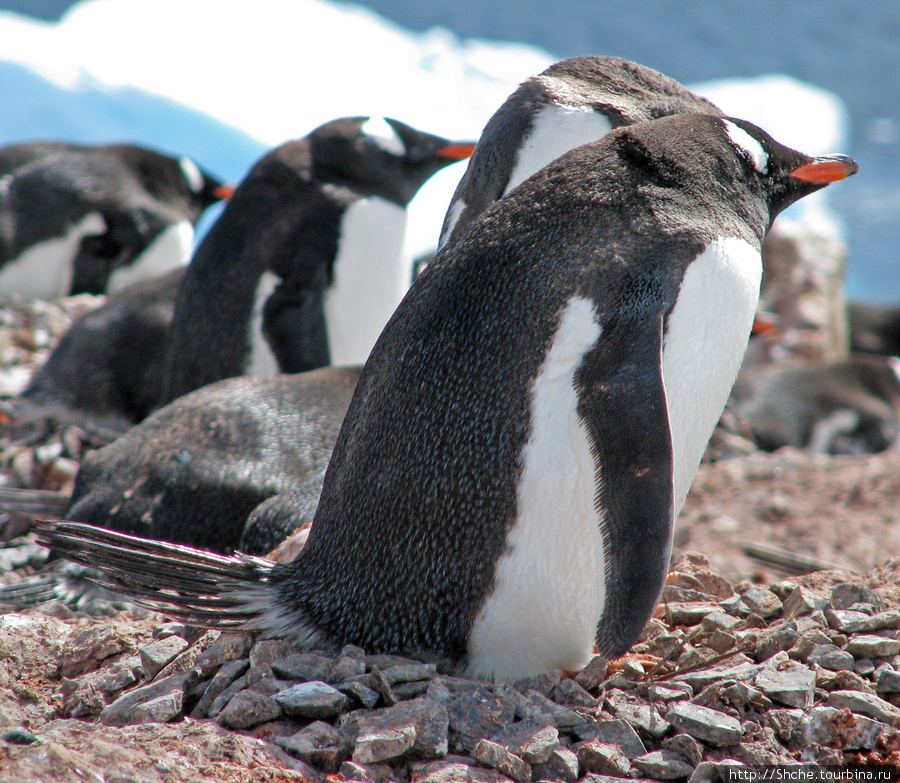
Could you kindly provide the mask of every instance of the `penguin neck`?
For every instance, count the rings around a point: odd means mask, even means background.
[[[374,196],[356,201],[346,208],[341,220],[338,250],[331,271],[331,281],[325,292],[324,305],[329,351],[332,365],[364,364],[382,330],[412,283],[412,262],[402,253],[406,223],[406,209],[393,202]]]
[[[265,270],[259,278],[255,291],[252,310],[249,321],[249,327],[247,336],[249,343],[249,353],[244,360],[243,375],[268,375],[278,373],[281,368],[269,342],[263,331],[263,310],[267,301],[281,281],[279,277],[271,272]]]
[[[194,233],[193,224],[188,220],[181,220],[165,228],[142,253],[129,264],[114,270],[111,274],[107,288],[109,294],[136,282],[165,274],[177,267],[186,264],[190,258]]]
[[[762,265],[759,249],[742,239],[731,237],[714,240],[687,267],[673,308],[667,319],[662,352],[662,372],[673,452],[673,498],[675,515],[680,511],[708,442],[723,410],[743,360],[758,302]]]
[[[179,294],[168,343],[165,390],[162,404],[202,386],[218,380],[243,374],[247,368],[278,370],[270,351],[267,357],[260,324],[262,308],[277,279],[267,271],[268,257],[260,245],[265,239],[245,230],[245,221],[229,220],[226,210],[197,249],[188,267]],[[250,212],[244,220],[264,220],[262,216]]]

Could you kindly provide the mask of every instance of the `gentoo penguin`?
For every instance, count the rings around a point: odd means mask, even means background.
[[[100,428],[113,434],[125,432],[157,407],[161,398],[166,343],[171,325],[178,291],[184,276],[184,268],[178,268],[166,274],[130,285],[114,293],[99,307],[80,316],[62,337],[45,362],[34,374],[26,388],[13,404],[17,415],[22,420],[45,416],[63,422],[68,420],[94,431]]]
[[[590,659],[595,644],[603,656],[617,657],[633,644],[660,597],[668,564],[674,520],[741,363],[757,304],[763,238],[775,214],[794,201],[858,170],[846,156],[811,158],[781,145],[751,123],[716,116],[678,115],[622,127],[557,159],[484,212],[435,256],[392,317],[367,360],[334,448],[307,545],[293,563],[277,565],[256,558],[211,556],[174,549],[170,557],[190,563],[191,585],[141,548],[164,546],[72,523],[45,523],[41,539],[65,555],[118,571],[133,592],[182,588],[166,598],[186,615],[226,627],[233,624],[291,638],[302,646],[356,644],[367,650],[437,658],[474,677],[511,680],[557,668],[576,670]]]
[[[74,324],[22,395],[25,401],[43,406],[57,404],[107,420],[118,419],[120,429],[140,421],[161,404],[214,381],[238,375],[304,371],[336,362],[362,364],[374,341],[411,282],[412,272],[401,256],[406,205],[434,172],[469,155],[475,146],[424,133],[395,120],[348,118],[325,123],[304,139],[288,142],[269,152],[252,167],[197,250],[188,269],[123,290]]]
[[[176,158],[134,145],[82,146],[58,142],[36,142],[0,148],[0,296],[19,295],[26,299],[51,299],[78,293],[106,293],[187,263],[192,248],[193,227],[205,209],[231,192],[188,157]]]
[[[407,205],[427,178],[447,165],[470,155],[475,144],[454,142],[416,130],[394,119],[355,117],[328,122],[301,140],[281,147],[259,162],[229,201],[228,209],[240,210],[242,220],[217,223],[210,231],[213,241],[197,250],[181,285],[168,347],[163,403],[210,382],[237,375],[303,371],[329,364],[362,364],[381,330],[409,287],[412,278],[411,263],[401,263]],[[224,246],[238,249],[226,275],[222,273],[218,250]],[[272,203],[271,192],[292,188],[299,195],[288,203]],[[265,220],[267,233],[253,236],[249,227]]]
[[[227,552],[237,549],[253,554],[266,554],[296,527],[312,518],[327,463],[361,369],[328,367],[297,375],[231,378],[196,390],[160,410],[104,448],[86,456],[78,473],[72,499],[63,517],[138,535]]]
[[[900,308],[896,305],[859,301],[851,301],[847,305],[850,336],[850,350],[854,352],[876,354],[886,356],[900,356]]]
[[[522,84],[505,102],[486,125],[446,218],[459,217],[461,203],[467,205],[461,227],[520,182],[573,146],[597,139],[613,127],[678,112],[719,114],[716,108],[668,77],[627,60],[607,57],[580,57],[560,62]],[[170,415],[170,435],[165,444],[157,442],[159,458],[148,462],[144,456],[129,461],[123,449],[138,451],[144,429],[138,428],[127,441],[110,448],[110,459],[115,452],[116,471],[108,471],[99,466],[106,457],[105,450],[90,460],[76,489],[78,519],[100,524],[111,508],[117,510],[111,519],[113,528],[128,530],[149,529],[147,521],[165,508],[173,518],[204,519],[206,514],[189,490],[189,474],[183,474],[165,455],[190,450],[194,455],[205,441],[181,442],[179,434],[191,432],[190,426],[176,426],[177,412]],[[244,505],[232,505],[237,515],[221,520],[224,528],[239,530],[243,525]],[[57,373],[52,360],[34,382],[53,385],[53,378],[41,377]],[[81,383],[84,390],[116,388],[114,381],[97,383]],[[151,526],[163,539],[189,543],[193,540],[166,536],[164,526],[155,523]],[[234,539],[222,539],[216,548],[222,552],[235,545]],[[82,362],[68,360],[75,378],[80,378]],[[233,455],[244,465],[252,464],[251,453]],[[84,319],[86,324],[105,317],[102,313]],[[119,495],[128,492],[128,503],[118,504]],[[111,408],[105,400],[95,408]],[[158,500],[163,493],[168,501],[163,505]],[[152,349],[155,340],[143,341]],[[252,486],[247,493],[256,498]],[[361,364],[365,356],[355,356]],[[322,422],[329,429],[332,422]],[[445,222],[444,241],[448,234]]]
[[[674,80],[654,70],[621,58],[596,56],[581,56],[560,61],[522,83],[493,115],[485,127],[478,145],[450,203],[441,234],[442,246],[453,232],[465,226],[486,208],[551,161],[573,148],[600,138],[615,127],[678,113],[722,114],[711,102],[693,93]]]
[[[808,365],[799,364],[758,366],[742,370],[733,391],[736,411],[744,419],[759,448],[772,451],[785,446],[805,449],[814,454],[851,454],[876,453],[891,447],[900,432],[900,360],[894,357],[870,356],[860,354],[836,363]]]

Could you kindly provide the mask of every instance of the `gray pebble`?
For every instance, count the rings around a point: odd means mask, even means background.
[[[689,735],[683,733],[672,736],[662,741],[662,748],[668,750],[676,752],[685,758],[689,764],[693,767],[700,763],[703,757],[703,749],[695,739]]]
[[[655,739],[661,738],[670,728],[669,722],[661,717],[655,707],[645,704],[622,702],[615,703],[615,709],[617,716],[625,720],[645,735]]]
[[[235,729],[242,730],[277,719],[282,715],[282,708],[273,698],[253,690],[245,690],[236,694],[219,714],[216,719],[221,725]]]
[[[552,752],[550,757],[545,763],[532,765],[532,781],[552,781],[556,783],[575,783],[579,778],[579,762],[576,754],[568,748],[558,747]]]
[[[791,707],[808,708],[813,704],[816,677],[813,671],[802,665],[792,662],[783,669],[768,667],[759,672],[754,680],[754,685],[767,695],[772,700]]]
[[[295,653],[287,657],[273,660],[271,664],[273,670],[278,676],[288,679],[306,682],[315,680],[324,681],[328,676],[335,664],[334,659],[314,653]]]
[[[366,665],[363,658],[344,655],[340,655],[334,662],[326,677],[326,681],[332,684],[341,683],[353,677],[361,676],[366,673]]]
[[[798,586],[791,590],[783,600],[782,617],[789,620],[801,616],[808,615],[817,610],[825,609],[829,604],[829,600],[812,592],[807,588]]]
[[[793,750],[805,750],[818,746],[835,747],[839,745],[840,749],[845,751],[874,749],[882,736],[896,731],[885,723],[860,715],[847,712],[831,706],[816,706],[807,712],[800,721],[791,738],[788,747]]]
[[[277,737],[273,741],[292,755],[301,759],[322,772],[335,773],[351,755],[352,745],[340,731],[330,724],[317,720],[289,737]]]
[[[877,696],[859,691],[844,690],[831,692],[828,697],[827,704],[833,707],[839,708],[846,707],[856,714],[863,715],[896,726],[900,726],[900,709],[889,702]]]
[[[550,698],[556,703],[569,706],[587,708],[591,709],[596,707],[598,699],[593,696],[581,685],[576,680],[565,678],[553,688],[550,694]]]
[[[473,750],[473,757],[481,763],[493,768],[517,781],[526,782],[531,780],[532,774],[531,766],[523,759],[509,752],[504,746],[486,739],[482,739],[475,746]]]
[[[480,739],[494,736],[514,721],[516,713],[514,704],[507,698],[500,694],[493,693],[487,688],[481,687],[470,693],[460,693],[447,705],[450,727],[457,742],[464,749],[471,750]]]
[[[180,715],[184,701],[185,691],[198,681],[198,675],[194,670],[169,676],[151,684],[129,691],[103,710],[100,715],[100,722],[106,725],[121,726],[153,722],[167,722],[173,720]]]
[[[860,603],[868,604],[878,611],[884,610],[884,602],[876,593],[863,586],[850,583],[843,583],[835,586],[831,594],[831,604],[834,609],[841,610],[849,609],[852,605]]]
[[[693,772],[693,766],[679,753],[669,750],[663,749],[648,753],[632,760],[632,764],[644,775],[656,780],[669,780],[685,778]]]
[[[832,644],[824,644],[822,645],[817,645],[812,649],[807,657],[807,663],[813,663],[823,668],[833,671],[853,670],[854,666],[854,659],[851,654]]]
[[[883,668],[877,673],[876,686],[877,692],[892,693],[900,693],[900,672],[894,670],[889,668]]]
[[[373,665],[368,677],[367,686],[379,694],[385,705],[390,706],[396,704],[398,700],[392,689],[390,684],[379,667],[377,665]]]
[[[576,754],[581,769],[589,773],[619,777],[627,777],[632,769],[631,761],[617,745],[600,742],[599,740],[589,740],[575,744],[573,750]]]
[[[311,718],[328,718],[347,712],[352,706],[352,701],[349,697],[333,687],[321,681],[313,681],[294,685],[274,695],[275,701],[279,703],[287,714]]]
[[[595,739],[601,742],[618,746],[628,758],[645,754],[647,750],[642,740],[633,727],[624,720],[620,719],[593,721],[575,728],[575,735],[582,740],[588,740]]]
[[[225,707],[232,697],[246,688],[247,683],[246,676],[241,676],[236,678],[230,683],[214,698],[209,706],[206,710],[206,717],[215,718]]]
[[[365,685],[361,682],[355,681],[340,683],[338,689],[359,701],[365,707],[370,708],[374,708],[380,698],[378,693]]]
[[[900,609],[891,609],[847,623],[841,630],[847,633],[871,632],[883,629],[900,629]]]
[[[869,658],[893,656],[900,653],[900,640],[892,639],[874,635],[859,634],[853,637],[847,642],[846,651],[856,658]]]
[[[740,741],[742,734],[741,726],[738,720],[717,710],[687,702],[675,702],[665,717],[678,731],[686,733],[697,739],[715,746],[736,744]]]
[[[525,694],[531,691],[537,691],[545,696],[549,698],[552,691],[564,678],[564,673],[558,669],[540,675],[521,679],[513,683],[513,687],[521,693]]]
[[[533,720],[513,723],[490,739],[507,748],[510,752],[522,758],[531,764],[542,764],[549,760],[553,752],[559,745],[559,733],[556,727],[543,720]]]

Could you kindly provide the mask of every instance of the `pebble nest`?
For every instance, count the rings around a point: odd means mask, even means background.
[[[138,607],[101,597],[0,613],[0,777],[10,783],[96,780],[111,783],[246,781],[594,781],[628,779],[707,781],[726,780],[735,766],[784,765],[900,765],[900,557],[862,574],[838,570],[820,571],[763,585],[718,574],[702,554],[685,553],[675,562],[658,611],[629,655],[612,663],[596,658],[576,676],[559,671],[500,686],[439,673],[433,664],[346,647],[337,655],[293,649],[282,641],[188,627]],[[52,418],[4,425],[0,440],[0,472],[5,485],[67,491],[85,451],[104,445],[110,434]],[[103,297],[76,297],[55,303],[5,303],[0,332],[0,398],[14,396],[74,317],[101,303]],[[44,555],[25,537],[0,548],[0,580],[13,583],[39,567]]]
[[[58,602],[0,617],[0,764],[8,781],[69,780],[77,769],[108,781],[109,754],[137,732],[184,732],[184,742],[161,752],[139,745],[116,762],[120,781],[230,780],[481,781],[600,781],[606,778],[703,781],[725,780],[734,765],[900,765],[900,558],[861,576],[847,571],[823,571],[763,586],[732,582],[711,570],[704,556],[689,552],[675,564],[656,615],[628,656],[610,663],[598,657],[574,677],[559,670],[509,684],[495,684],[442,674],[430,663],[346,647],[337,655],[292,649],[286,642],[187,627],[148,612],[94,597],[75,611]],[[245,759],[242,778],[216,778],[216,760],[189,744],[198,727],[240,740]],[[107,739],[85,743],[84,732]]]

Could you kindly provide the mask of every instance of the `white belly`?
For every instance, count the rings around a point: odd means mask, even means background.
[[[575,148],[601,138],[613,128],[606,116],[587,107],[582,108],[550,103],[542,109],[536,117],[531,131],[520,148],[516,162],[503,196],[507,195],[512,189],[557,158]]]
[[[758,302],[762,263],[759,251],[747,242],[736,238],[728,238],[713,243],[688,267],[669,321],[663,347],[662,366],[674,458],[673,496],[675,514],[679,513],[709,439],[726,403],[744,357]]]
[[[263,333],[262,327],[263,309],[266,302],[280,282],[280,278],[273,273],[267,271],[262,274],[256,288],[253,309],[250,320],[248,340],[249,338],[250,350],[244,369],[244,375],[267,375],[276,374],[281,371],[276,357]]]
[[[588,434],[578,415],[574,374],[601,334],[591,301],[574,296],[562,311],[557,331],[532,388],[529,438],[522,455],[523,466],[517,497],[517,515],[508,539],[508,548],[497,564],[495,588],[478,615],[469,639],[469,675],[509,681],[557,668],[576,670],[584,666],[592,656],[597,624],[604,608],[606,570],[601,517],[595,507],[595,463],[590,451]]]
[[[83,237],[102,234],[106,231],[105,221],[99,213],[90,213],[76,224],[72,225],[64,235],[35,244],[0,268],[0,296],[20,295],[25,300],[36,299],[50,300],[70,295],[73,274],[73,262]]]
[[[386,200],[374,197],[356,202],[345,211],[341,223],[339,248],[333,269],[332,282],[326,292],[324,306],[331,362],[335,365],[364,364],[383,328],[406,293],[412,281],[412,268],[410,260],[404,260],[402,252],[406,223],[406,212],[402,207]]]
[[[112,273],[106,290],[111,293],[130,284],[161,275],[186,264],[190,260],[194,235],[193,227],[190,221],[184,220],[173,224],[163,231],[157,237],[131,264],[118,268]]]

